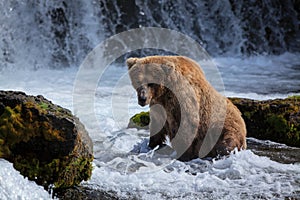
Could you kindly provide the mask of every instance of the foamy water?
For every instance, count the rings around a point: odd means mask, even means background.
[[[2,200],[19,199],[17,200],[34,199],[51,199],[51,197],[49,193],[41,186],[36,185],[34,182],[30,181],[22,176],[20,173],[13,168],[12,164],[2,159],[0,159],[0,199]]]
[[[111,65],[100,80],[95,92],[94,106],[96,121],[91,122],[92,126],[87,127],[90,135],[94,142],[94,149],[95,157],[93,174],[91,180],[84,182],[81,186],[115,193],[121,197],[136,197],[140,199],[200,199],[204,198],[215,199],[281,199],[285,197],[300,197],[300,163],[290,164],[284,164],[273,161],[266,157],[255,155],[250,149],[232,155],[225,159],[209,161],[197,159],[186,163],[172,159],[172,151],[167,155],[160,155],[148,149],[147,144],[150,132],[144,130],[126,129],[126,123],[130,118],[125,118],[120,122],[113,113],[117,111],[112,105],[114,99],[130,97],[126,103],[129,116],[146,109],[142,109],[137,104],[135,93],[132,87],[123,86],[128,94],[117,93],[116,86],[120,78],[125,74],[127,69]],[[246,59],[228,58],[219,58],[215,60],[220,70],[225,86],[225,95],[257,99],[284,98],[290,95],[300,93],[299,55],[286,54],[278,57],[274,56],[255,57]],[[42,69],[35,71],[16,69],[8,71],[2,70],[0,74],[0,90],[19,90],[34,95],[40,94],[60,105],[73,111],[73,85],[77,72],[77,68],[70,68],[62,70],[54,70]],[[0,159],[0,199],[47,199],[51,198],[47,191],[33,182],[26,179],[13,169],[12,164]]]

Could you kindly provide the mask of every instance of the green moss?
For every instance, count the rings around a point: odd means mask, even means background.
[[[49,104],[42,102],[40,103],[39,104],[39,105],[41,109],[45,109],[45,110],[49,109]]]
[[[8,145],[13,145],[23,140],[24,135],[23,137],[22,133],[24,128],[24,122],[22,118],[21,117],[21,106],[16,106],[15,108],[11,108],[7,106],[4,109],[4,111],[0,117],[0,139],[2,144],[0,149],[0,153],[1,157],[3,156],[7,157],[10,156],[10,149]]]
[[[6,135],[6,136],[12,133],[16,135],[20,129],[24,128],[23,126],[23,122],[20,116],[21,115],[20,112],[21,111],[20,106],[17,106],[14,108],[13,109],[7,106],[6,106],[2,115],[1,114],[0,123],[0,131],[1,133]]]
[[[253,114],[253,112],[249,112],[247,111],[243,113],[243,116],[247,118],[247,119],[251,119],[251,118]]]
[[[148,126],[150,122],[150,119],[149,112],[142,112],[140,113],[139,113],[133,116],[132,119],[132,120],[136,125],[141,127]]]
[[[293,124],[292,123],[289,127],[289,129],[287,133],[287,136],[289,141],[291,145],[296,146],[300,146],[299,144],[300,142],[300,131],[299,127],[300,129],[299,125],[297,126]]]
[[[5,145],[1,145],[0,148],[0,158],[5,158],[6,159],[10,157],[11,153],[9,148]]]
[[[21,109],[26,110],[30,110],[32,112],[34,109],[38,114],[42,115],[40,114],[45,114],[47,113],[46,109],[43,108],[47,105],[42,104],[43,103],[38,104],[34,102],[28,101],[29,102],[24,102],[23,104],[23,108]],[[42,108],[41,104],[42,105],[44,106]]]
[[[27,102],[26,105],[31,107],[35,107],[40,112],[44,114],[52,114],[56,116],[64,117],[68,117],[72,118],[73,116],[71,112],[67,110],[62,108],[62,107],[55,105],[50,102],[43,101],[36,104],[32,104],[32,102]]]
[[[40,115],[46,112],[42,110],[33,103],[32,102],[28,102],[23,105],[24,106],[18,105],[14,108],[6,106],[3,113],[0,117],[0,139],[4,145],[10,145],[3,149],[10,148],[21,141],[26,142],[30,140],[31,138],[42,135],[47,141],[51,141],[56,140],[63,141],[62,134],[60,130],[56,130],[48,121],[41,121],[37,119],[37,114],[31,112],[36,112]]]
[[[25,159],[20,156],[16,156],[14,164],[14,168],[21,172],[22,174],[26,174],[26,175],[30,180],[34,180],[38,178],[40,176],[41,172],[38,171],[41,169],[43,169],[44,175],[45,175],[49,174],[49,170],[45,168],[42,168],[39,160],[35,158],[27,158]]]
[[[270,114],[265,121],[267,128],[268,126],[267,131],[270,132],[274,133],[274,135],[279,136],[279,137],[285,135],[287,132],[289,128],[286,120],[280,115]]]
[[[78,157],[77,149],[75,149],[67,156],[62,156],[45,161],[42,161],[36,158],[37,156],[28,152],[24,152],[24,155],[17,155],[12,153],[13,149],[18,146],[19,142],[25,143],[34,138],[41,138],[46,141],[64,142],[65,129],[60,130],[53,127],[47,116],[49,112],[60,118],[67,116],[72,116],[70,112],[65,110],[60,107],[51,105],[46,103],[41,103],[37,104],[33,102],[29,101],[11,108],[7,105],[0,117],[0,158],[4,158],[13,163],[15,168],[22,174],[32,180],[46,187],[53,183],[56,188],[76,186],[83,180],[90,178],[92,171],[92,165],[93,157]]]
[[[93,158],[88,159],[86,158],[80,157],[78,158],[72,159],[71,161],[60,174],[58,181],[54,183],[55,187],[58,188],[65,188],[77,185],[83,180],[87,181],[91,176],[93,168],[92,166],[92,162]]]
[[[21,172],[27,176],[29,180],[35,180],[39,184],[47,187],[52,184],[57,188],[65,188],[80,184],[81,180],[87,180],[91,177],[92,171],[92,162],[93,158],[89,158],[89,159],[81,157],[79,158],[66,156],[66,157],[51,160],[50,162],[41,162],[35,158],[27,158],[25,159],[18,155],[14,163],[14,168]]]
[[[281,115],[269,115],[269,116],[265,121],[268,128],[266,129],[267,133],[265,134],[271,134],[275,135],[273,136],[272,140],[276,139],[276,141],[284,143],[290,145],[295,146],[299,146],[300,142],[300,132],[295,124],[291,124]]]
[[[59,179],[53,185],[57,188],[65,188],[80,184],[81,181],[83,180],[87,181],[91,176],[93,168],[92,165],[93,158],[88,158],[80,157],[78,158],[74,157],[68,161],[71,161],[65,165],[64,166],[64,170],[61,170],[59,177]]]
[[[294,96],[290,96],[286,99],[289,99],[300,100],[300,95],[292,95]]]
[[[256,101],[248,99],[231,99],[234,104],[239,108],[245,121],[247,129],[247,133],[248,137],[254,137],[260,139],[265,139],[283,143],[293,146],[300,146],[300,141],[299,137],[300,131],[300,114],[299,116],[300,108],[300,96],[294,96],[284,99],[278,99],[263,101]]]

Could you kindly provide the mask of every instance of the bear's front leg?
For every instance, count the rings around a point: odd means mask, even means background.
[[[149,124],[150,130],[150,136],[149,147],[153,149],[154,148],[157,146],[159,146],[161,147],[165,141],[167,133],[167,127],[166,116],[162,109],[158,106],[152,106],[150,110],[150,126]]]
[[[151,125],[150,128],[150,139],[149,144],[148,146],[152,149],[153,149],[157,146],[161,147],[165,141],[166,131],[164,127],[163,126],[162,130],[157,133],[158,132],[151,133]]]

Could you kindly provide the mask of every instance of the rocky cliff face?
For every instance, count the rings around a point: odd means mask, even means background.
[[[288,1],[275,0],[271,1],[267,0],[254,1],[240,0],[228,0],[220,1],[216,0],[208,1],[197,1],[167,0],[154,1],[150,0],[143,1],[139,0],[120,1],[116,0],[109,1],[105,0],[100,0],[101,12],[103,25],[107,34],[115,34],[132,28],[147,27],[162,27],[178,31],[191,37],[201,44],[211,55],[218,55],[259,54],[263,53],[274,54],[279,54],[288,51],[299,51],[299,45],[294,42],[300,39],[299,20],[299,1],[287,0]]]
[[[226,55],[231,56],[265,54],[280,54],[286,52],[299,52],[300,46],[299,14],[300,10],[299,1],[291,0],[263,0],[257,1],[235,0],[188,1],[176,0],[162,0],[158,1],[148,0],[129,0],[123,1],[115,0],[83,1],[77,0],[67,1],[17,0],[0,1],[0,16],[1,26],[0,39],[0,65],[9,68],[29,68],[34,69],[43,67],[60,68],[80,65],[85,57],[96,45],[110,36],[133,28],[146,27],[160,27],[178,31],[191,37],[198,42],[213,56]],[[144,55],[149,54],[148,50],[143,50]],[[149,53],[162,53],[157,50]],[[178,42],[174,37],[174,43]]]

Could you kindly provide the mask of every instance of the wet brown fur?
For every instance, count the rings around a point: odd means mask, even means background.
[[[129,58],[127,62],[129,73],[133,85],[136,89],[141,85],[153,82],[158,84],[147,85],[148,91],[147,104],[150,104],[150,116],[151,120],[150,127],[150,141],[149,146],[153,148],[158,145],[162,145],[165,140],[166,136],[169,136],[173,147],[179,154],[178,160],[187,161],[199,157],[223,155],[228,155],[235,147],[239,150],[246,148],[246,130],[244,121],[239,110],[230,101],[215,90],[206,79],[204,73],[200,67],[196,62],[189,58],[181,56],[151,56],[142,58]],[[217,138],[216,142],[206,143],[202,146],[204,139],[207,134],[212,138]],[[164,109],[153,107],[158,104],[161,105]],[[158,127],[164,127],[160,130],[156,130]],[[220,136],[217,135],[220,131]]]

